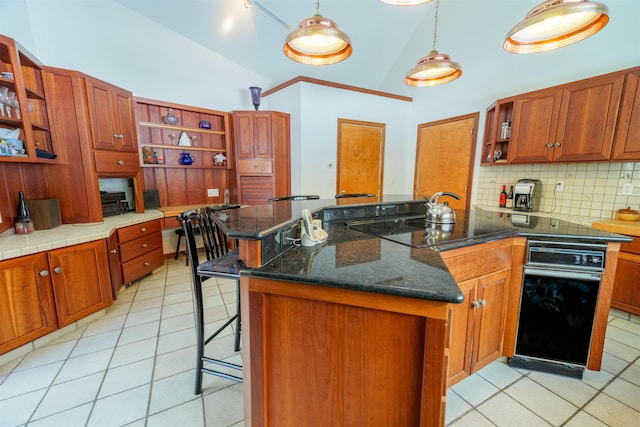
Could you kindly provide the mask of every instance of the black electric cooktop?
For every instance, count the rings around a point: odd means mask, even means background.
[[[452,224],[437,224],[426,222],[424,217],[411,217],[375,219],[350,222],[346,224],[349,228],[391,241],[416,248],[445,245],[449,247],[458,243],[468,243],[471,238],[485,240],[516,232],[518,230],[506,216],[503,222],[499,214],[494,215],[490,214],[493,219],[489,221],[484,220],[478,221],[474,218],[472,222],[465,211],[457,211],[456,216],[456,222]]]

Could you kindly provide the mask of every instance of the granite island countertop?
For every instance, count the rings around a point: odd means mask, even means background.
[[[423,227],[413,231],[418,237],[402,242],[398,240],[398,234],[380,237],[349,228],[345,225],[353,220],[365,220],[383,221],[394,217],[413,216],[424,212],[424,200],[411,200],[410,196],[392,195],[380,199],[351,201],[336,205],[334,200],[288,201],[253,206],[228,212],[221,222],[232,238],[262,241],[264,263],[259,267],[242,269],[240,274],[297,282],[456,303],[463,302],[462,294],[439,254],[442,251],[516,236],[557,239],[630,242],[628,237],[598,230],[585,226],[551,218],[540,218],[531,214],[495,212],[478,209],[458,213],[459,220],[456,224],[458,236],[450,241],[416,245],[415,241],[425,240]],[[324,228],[329,234],[328,242],[312,247],[293,246],[288,239],[296,232],[283,233],[282,230],[297,230],[303,208],[308,208],[324,221]]]

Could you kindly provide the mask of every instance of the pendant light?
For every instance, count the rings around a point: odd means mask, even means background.
[[[601,30],[609,22],[607,5],[586,0],[550,0],[542,3],[530,11],[524,20],[516,25],[508,32],[504,45],[504,49],[509,52],[522,54],[543,52],[553,50],[582,40]]]
[[[432,50],[427,56],[420,59],[415,67],[408,71],[405,77],[404,83],[409,86],[424,87],[433,86],[450,82],[458,78],[462,73],[460,65],[458,63],[451,61],[450,56],[445,54],[440,53],[435,49],[437,37],[438,11],[439,5],[439,0],[436,0],[436,6],[435,17],[433,46]]]
[[[384,3],[391,4],[389,5],[406,6],[410,6],[423,4],[431,1],[433,0],[379,0]]]
[[[287,36],[283,50],[286,56],[293,60],[304,64],[317,65],[327,65],[336,63],[344,60],[350,56],[352,52],[351,40],[347,34],[340,30],[336,24],[331,20],[323,17],[319,14],[319,0],[316,1],[316,14],[312,17],[304,20],[299,23],[298,27]]]

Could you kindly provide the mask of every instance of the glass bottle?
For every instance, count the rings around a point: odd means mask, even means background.
[[[28,207],[27,207],[23,192],[19,192],[19,198],[18,215],[14,219],[14,228],[16,234],[28,234],[34,231],[34,225],[32,220],[30,214]]]
[[[513,190],[513,186],[510,186],[510,189],[507,195],[506,204],[505,208],[513,208],[514,196]]]
[[[507,194],[506,191],[506,185],[502,185],[502,189],[499,196],[499,207],[502,208],[506,207]]]

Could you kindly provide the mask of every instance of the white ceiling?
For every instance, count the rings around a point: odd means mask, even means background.
[[[299,64],[285,57],[282,51],[284,40],[290,31],[255,5],[244,8],[244,0],[115,0],[120,4],[213,51],[244,67],[260,74],[277,84],[301,75],[379,90],[394,86],[384,82],[398,82],[402,85],[404,73],[432,49],[434,35],[435,1],[419,6],[406,7],[392,6],[377,0],[321,0],[319,12],[325,17],[332,19],[352,39],[353,55],[341,63],[321,67]],[[473,37],[492,37],[491,50],[501,50],[502,39],[511,26],[537,4],[539,0],[494,0],[483,2],[476,0],[441,0],[439,8],[437,50],[448,54],[465,68],[463,50],[477,50],[478,45]],[[294,28],[304,19],[311,17],[316,11],[316,0],[256,0],[263,6]],[[476,15],[479,3],[485,3],[494,24],[487,29],[487,22],[480,16],[467,16],[472,9]],[[474,21],[476,28],[470,27],[469,20]],[[153,42],[161,46],[162,40]]]

